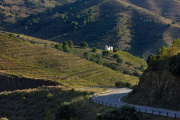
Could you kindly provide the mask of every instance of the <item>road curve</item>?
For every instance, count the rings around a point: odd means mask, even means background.
[[[96,97],[92,98],[92,101],[105,105],[117,107],[121,107],[119,106],[123,105],[128,103],[124,103],[120,101],[121,98],[126,95],[130,92],[132,91],[132,89],[126,88],[111,88],[109,89],[115,91],[110,93],[100,95]],[[158,115],[166,116],[171,117],[175,117],[180,118],[180,111],[167,110],[167,109],[156,108],[144,106],[129,104],[128,105],[138,108],[137,109],[137,110],[142,112],[151,113]]]

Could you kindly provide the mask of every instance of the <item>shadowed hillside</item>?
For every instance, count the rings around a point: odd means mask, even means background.
[[[122,1],[126,1],[130,3],[141,7],[149,10],[153,12],[166,18],[168,18],[174,20],[178,20],[180,17],[180,10],[179,12],[180,6],[180,2],[177,0],[137,0],[139,1],[133,0],[124,0]]]

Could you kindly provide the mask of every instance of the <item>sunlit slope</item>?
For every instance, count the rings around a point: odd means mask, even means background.
[[[112,70],[81,58],[72,55],[58,50],[44,47],[39,47],[41,46],[36,45],[16,39],[8,37],[8,36],[0,34],[0,47],[1,45],[0,54],[1,58],[0,67],[1,71],[8,73],[19,75],[23,75],[26,77],[36,78],[47,79],[58,81],[62,83],[68,83],[74,85],[82,85],[86,86],[93,85],[114,85],[114,82],[117,81],[123,80],[124,81],[129,81],[133,84],[135,84],[138,80],[138,78],[127,75],[125,75],[119,72],[116,72]]]

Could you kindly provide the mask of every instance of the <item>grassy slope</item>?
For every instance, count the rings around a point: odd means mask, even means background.
[[[119,66],[120,72],[124,73],[125,72],[127,73],[125,74],[133,75],[133,73],[137,73],[141,74],[143,70],[142,69],[142,68],[145,69],[147,65],[145,61],[142,59],[138,57],[136,57],[132,55],[127,52],[119,50],[116,54],[120,54],[119,55],[123,60],[125,62],[120,65],[118,65],[115,59],[109,58],[102,58],[101,60],[106,63],[109,63],[112,67],[112,65],[116,65]],[[37,38],[29,36],[27,36],[22,34],[18,34],[12,33],[14,34],[20,38],[22,39],[26,39],[32,42],[32,41],[41,46],[43,46],[47,45],[47,47],[52,48],[53,48],[56,43],[57,45],[57,42],[50,41]],[[79,57],[84,58],[83,54],[84,54],[85,51],[88,51],[90,54],[90,58],[94,56],[92,55],[102,54],[102,51],[104,50],[97,49],[97,52],[93,52],[92,53],[91,48],[82,49],[78,46],[75,46],[72,51],[71,53]],[[7,32],[1,31],[3,33],[8,35],[11,33]],[[116,53],[111,52],[112,55]]]
[[[128,71],[131,75],[135,72],[137,72],[141,74],[142,73],[141,68],[142,66],[146,68],[147,64],[146,63],[143,59],[136,57],[132,55],[127,52],[119,50],[117,53],[113,53],[111,50],[112,55],[115,54],[119,54],[119,55],[123,60],[123,62],[125,62],[120,65],[117,64],[116,59],[110,58],[102,58],[101,60],[106,63],[109,63],[111,67],[112,66],[115,65],[119,66],[120,71],[123,73],[124,71]],[[83,58],[83,54],[86,50],[87,51],[90,53],[90,58],[94,56],[92,55],[102,54],[102,52],[103,50],[98,49],[97,52],[92,52],[91,48],[84,49],[78,48],[80,47],[75,47],[71,53],[75,55]],[[129,63],[131,64],[128,64]]]
[[[23,73],[25,77],[45,79],[47,79],[62,82],[60,83],[67,84],[75,85],[91,86],[114,85],[114,82],[117,81],[121,80],[126,81],[131,81],[132,84],[135,84],[138,80],[138,78],[120,73],[121,72],[116,72],[108,68],[101,66],[89,61],[55,49],[43,47],[26,42],[22,42],[21,40],[15,40],[5,35],[0,34],[1,35],[0,39],[1,47],[1,60],[0,67],[2,72],[4,72],[18,75]]]

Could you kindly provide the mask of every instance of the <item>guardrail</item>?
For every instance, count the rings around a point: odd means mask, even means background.
[[[137,108],[138,113],[139,112],[150,113],[156,115],[161,115],[164,116],[177,118],[177,113],[174,113],[173,117],[172,115],[170,116],[168,115],[172,113],[168,112],[164,113],[165,112],[160,111],[156,111],[156,113],[158,112],[160,114],[156,114],[155,114],[155,111],[154,110],[147,112],[147,109],[143,109]],[[118,106],[118,104],[107,102],[103,102],[92,99],[91,100],[93,101],[100,104],[108,106],[116,107],[120,107],[121,105]],[[163,114],[162,115],[162,113],[163,113]]]

